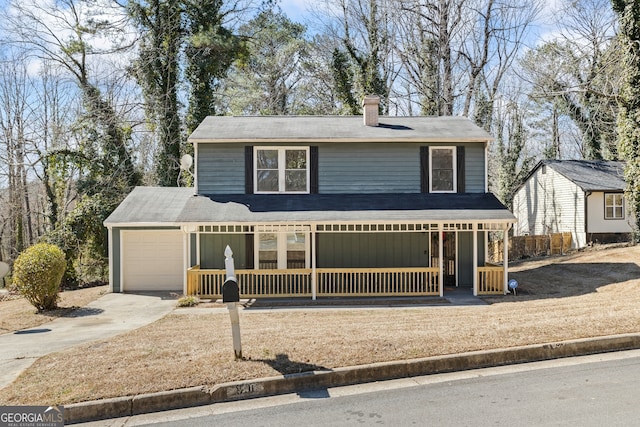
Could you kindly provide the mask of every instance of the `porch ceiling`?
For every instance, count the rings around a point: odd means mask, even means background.
[[[122,226],[176,224],[228,223],[245,224],[270,223],[301,223],[380,222],[474,222],[483,223],[492,222],[513,223],[517,219],[490,193],[438,194],[319,194],[265,195],[193,195],[193,188],[167,188],[137,187],[105,222],[106,226]]]

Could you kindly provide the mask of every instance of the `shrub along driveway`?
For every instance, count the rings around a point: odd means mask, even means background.
[[[640,323],[640,247],[625,247],[577,253],[572,255],[511,264],[512,276],[519,281],[518,296],[485,298],[491,304],[479,306],[455,306],[444,304],[426,307],[295,309],[244,309],[240,315],[244,361],[234,361],[229,317],[225,309],[181,308],[150,325],[109,339],[101,339],[43,357],[37,361],[14,382],[0,391],[0,404],[59,404],[167,390],[298,372],[389,361],[623,333],[638,332]]]

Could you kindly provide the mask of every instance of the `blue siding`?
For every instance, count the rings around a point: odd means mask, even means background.
[[[429,233],[319,233],[317,237],[317,267],[322,268],[347,268],[422,267],[428,266]]]
[[[420,168],[419,145],[415,144],[378,144],[374,143],[366,144],[361,143],[355,144],[336,143],[319,146],[319,193],[348,193],[420,193]]]
[[[198,187],[197,191],[202,194],[242,194],[245,192],[244,181],[245,168],[244,153],[244,145],[205,144],[197,144],[198,150],[197,159]]]
[[[112,231],[111,252],[110,256],[112,260],[112,273],[111,271],[112,281],[111,286],[114,293],[121,291],[121,267],[120,263],[121,259],[121,237],[120,228],[113,228]]]
[[[326,194],[355,193],[420,193],[420,147],[427,144],[415,143],[317,143],[309,142],[309,145],[318,145],[319,192]],[[198,192],[202,194],[241,194],[245,192],[244,181],[245,172],[244,147],[250,144],[215,144],[199,143],[197,152]],[[485,192],[485,166],[484,145],[480,143],[465,143],[465,173],[466,192],[481,193]],[[275,146],[286,146],[295,144],[269,144]],[[450,143],[430,145],[456,145]]]
[[[247,269],[247,255],[246,240],[247,236],[242,234],[200,234],[200,265],[202,269],[225,269],[225,259],[224,252],[227,245],[231,248],[233,252],[234,264],[236,269]]]
[[[485,193],[485,161],[484,148],[483,144],[474,144],[468,143],[466,144],[462,144],[465,148],[465,192],[472,193]]]

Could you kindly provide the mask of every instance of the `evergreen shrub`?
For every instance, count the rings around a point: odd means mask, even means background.
[[[16,288],[39,312],[57,308],[59,286],[66,267],[65,255],[59,247],[48,243],[39,243],[30,247],[21,253],[13,264],[13,284]]]

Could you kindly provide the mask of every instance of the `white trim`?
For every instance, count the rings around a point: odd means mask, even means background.
[[[603,192],[604,212],[604,220],[624,220],[626,212],[625,203],[624,193],[616,192]],[[607,201],[607,196],[611,194],[613,203],[612,205],[608,206]],[[607,209],[609,206],[612,210],[613,216],[607,217]],[[616,216],[616,208],[621,208],[622,212],[622,216]],[[621,204],[616,204],[616,196],[619,196],[621,200]]]
[[[253,146],[253,170],[254,194],[310,194],[310,146]],[[258,151],[278,151],[278,191],[258,191]],[[286,191],[286,151],[305,151],[306,160],[306,191]]]
[[[113,293],[113,257],[113,230],[110,226],[108,229],[108,245],[109,255],[108,260],[109,276],[109,293]],[[121,239],[120,242],[121,244]],[[121,254],[121,249],[120,252]]]
[[[304,229],[292,230],[273,230],[256,228],[253,233],[254,239],[254,266],[260,266],[260,235],[266,233],[276,234],[276,249],[277,269],[288,269],[288,264],[287,254],[288,242],[287,238],[289,234],[304,234],[305,240],[305,268],[311,268],[309,267],[313,259],[311,256],[311,238],[315,239],[315,235],[312,236],[311,227],[305,225]]]
[[[194,180],[194,193],[197,194],[199,193],[198,168],[198,144],[197,142],[193,142],[194,162],[194,174],[193,172]]]
[[[487,193],[489,192],[488,187],[488,149],[489,143],[485,141],[484,148],[484,179],[485,183],[484,188],[485,186],[484,192]]]
[[[394,225],[407,226],[416,225],[425,226],[435,225],[439,227],[443,225],[460,225],[476,223],[488,226],[502,226],[505,224],[513,224],[517,222],[516,218],[508,219],[479,219],[475,219],[455,220],[451,219],[423,220],[397,220],[393,219],[364,221],[360,220],[325,220],[321,221],[315,220],[300,220],[282,223],[277,221],[265,222],[266,221],[249,222],[214,222],[202,221],[197,223],[197,227],[255,227],[259,226],[286,227],[296,227],[301,224],[305,226],[312,224],[323,226],[343,225],[348,227],[352,226],[377,225]],[[124,223],[109,223],[105,228],[158,228],[179,227],[191,225],[194,223],[176,222],[128,222]],[[420,231],[404,229],[402,230],[387,230],[390,231]],[[498,228],[490,228],[494,231],[503,229],[503,226]],[[425,228],[422,231],[430,231]],[[325,233],[329,230],[321,230]]]
[[[457,146],[429,146],[429,193],[457,193]],[[452,153],[452,190],[433,190],[433,185],[434,183],[432,171],[433,171],[433,150],[450,150]]]
[[[187,232],[183,232],[183,292],[182,290],[183,295],[187,295],[187,279],[189,266],[190,256],[190,233]]]
[[[119,251],[119,293],[124,293],[124,259],[123,255],[124,251],[124,235],[128,230],[120,230],[119,235],[120,250]]]

